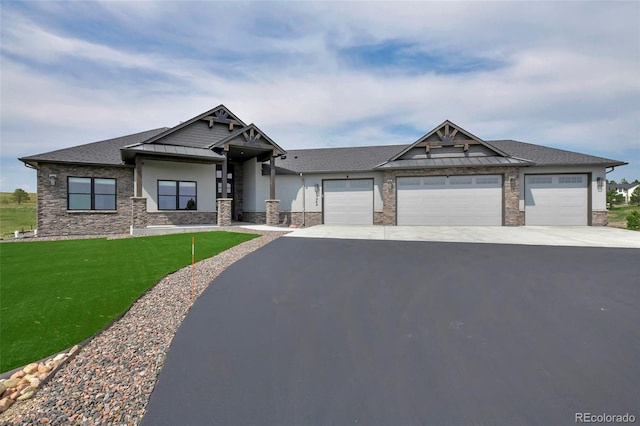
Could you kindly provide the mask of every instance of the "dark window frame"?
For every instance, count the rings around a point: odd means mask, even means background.
[[[198,194],[198,185],[197,181],[172,180],[162,179],[157,179],[157,209],[160,211],[198,211]],[[180,208],[180,183],[190,183],[194,184],[195,190],[195,195],[193,195],[191,199],[193,199],[195,203],[195,209]],[[175,195],[160,195],[160,182],[172,182],[175,186]],[[161,197],[174,198],[174,208],[162,208],[160,201]]]
[[[72,211],[117,211],[118,206],[117,203],[117,179],[109,177],[98,177],[76,176],[67,176],[67,186],[66,190],[67,194],[67,210]],[[71,208],[71,195],[90,195],[91,202],[90,209]],[[75,178],[76,179],[89,179],[91,187],[89,192],[70,192],[70,180]],[[95,204],[96,195],[113,195],[114,208],[110,209],[96,209]],[[112,180],[114,184],[114,194],[109,194],[97,193],[95,183],[96,179],[103,180]]]

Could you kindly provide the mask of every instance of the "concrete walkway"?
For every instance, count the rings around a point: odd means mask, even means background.
[[[482,243],[532,245],[592,247],[633,248],[640,248],[640,232],[631,231],[617,228],[582,226],[534,226],[512,227],[464,226],[348,226],[318,225],[313,227],[296,229],[285,237],[383,240]]]

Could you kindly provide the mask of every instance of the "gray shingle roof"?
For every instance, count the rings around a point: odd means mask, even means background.
[[[383,145],[374,146],[288,150],[285,159],[277,158],[276,165],[278,173],[346,172],[371,171],[410,145]],[[33,164],[40,162],[73,163],[81,164],[122,165],[121,148],[145,142],[167,131],[167,128],[160,128],[121,137],[77,146],[20,158],[25,163]],[[511,140],[484,141],[512,157],[528,161],[536,165],[586,165],[615,166],[627,164],[625,162],[563,150]],[[426,164],[419,167],[430,167]]]
[[[120,148],[129,145],[140,143],[167,130],[167,128],[159,128],[130,135],[86,144],[20,158],[21,161],[31,164],[39,162],[71,163],[82,164],[113,165],[121,165],[122,161],[120,152]]]
[[[624,162],[560,149],[511,140],[495,140],[493,141],[485,141],[490,145],[494,146],[513,157],[529,160],[537,165],[601,165],[612,166],[628,164]]]
[[[351,147],[295,150],[287,150],[286,159],[277,158],[276,163],[276,167],[300,173],[320,172],[361,171],[371,171],[378,165],[386,161],[406,147],[408,145],[385,145],[381,146]]]

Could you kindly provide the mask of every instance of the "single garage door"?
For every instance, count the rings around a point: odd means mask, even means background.
[[[479,225],[502,226],[502,175],[483,175],[481,176],[457,176],[401,177],[397,178],[397,225]]]
[[[525,225],[588,225],[588,203],[588,181],[586,173],[571,175],[525,175]]]
[[[324,223],[335,225],[373,225],[373,179],[351,179],[349,180],[327,180],[323,182]]]

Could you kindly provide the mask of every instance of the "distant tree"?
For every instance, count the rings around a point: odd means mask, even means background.
[[[637,187],[634,191],[630,197],[630,204],[634,204],[640,206],[640,187]]]
[[[636,184],[640,184],[640,180],[638,179],[636,179],[631,183]]]
[[[28,201],[31,199],[30,198],[27,192],[20,188],[19,188],[14,191],[14,192],[12,196],[15,201],[19,204],[24,201]]]
[[[612,206],[615,204],[620,204],[624,203],[624,195],[614,190],[611,190],[606,192],[606,201],[608,205]]]
[[[618,183],[614,180],[610,180],[606,182],[613,185],[615,185]]]
[[[628,184],[628,180],[627,182],[626,178],[621,178],[623,179],[619,182],[622,184]]]

